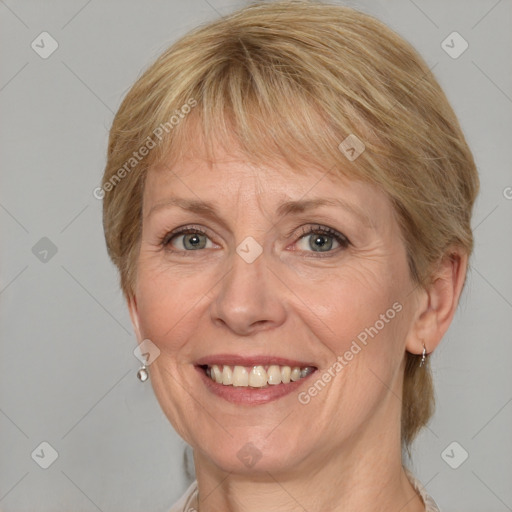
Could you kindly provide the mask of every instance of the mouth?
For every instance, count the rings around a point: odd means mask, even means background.
[[[302,387],[307,379],[319,369],[312,361],[302,361],[274,356],[240,356],[232,354],[218,354],[214,356],[208,356],[196,361],[194,366],[207,390],[211,395],[240,406],[246,406],[260,405],[277,400],[292,393]]]
[[[198,366],[205,374],[212,381],[223,386],[237,387],[242,388],[254,388],[265,389],[273,386],[286,385],[303,379],[315,372],[317,368],[311,365],[301,366],[296,366],[272,364],[243,366],[244,365],[212,364],[203,364]]]

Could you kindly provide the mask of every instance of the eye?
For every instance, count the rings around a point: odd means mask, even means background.
[[[178,251],[190,251],[208,248],[212,248],[213,244],[209,239],[205,231],[197,227],[188,226],[183,228],[180,228],[165,235],[165,236],[161,241],[161,245],[165,248],[169,248],[170,251],[174,251],[168,247],[173,246]]]
[[[345,249],[350,245],[350,242],[346,236],[331,228],[324,226],[319,225],[315,226],[307,226],[302,228],[302,235],[297,243],[302,246],[299,250],[318,252],[334,252],[331,250],[340,248]]]
[[[311,251],[321,253],[334,252],[333,249],[346,248],[351,244],[346,236],[331,228],[325,226],[317,225],[315,226],[306,226],[302,228],[300,237],[298,241],[299,249],[307,252]],[[162,246],[172,252],[190,252],[196,250],[213,248],[213,244],[204,230],[196,226],[185,226],[166,234],[160,242]]]

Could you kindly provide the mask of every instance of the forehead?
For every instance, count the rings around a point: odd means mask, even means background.
[[[356,194],[362,184],[337,176],[328,170],[315,168],[302,169],[298,171],[284,164],[263,165],[251,163],[235,157],[230,157],[211,162],[199,159],[184,159],[171,166],[160,166],[149,170],[146,180],[144,195],[145,212],[156,204],[164,202],[171,197],[182,197],[195,200],[216,203],[221,207],[231,203],[248,201],[255,196],[264,202],[279,203],[286,199],[311,199],[315,197],[338,195],[343,191],[343,198],[348,199]]]
[[[182,126],[178,136],[169,144],[161,159],[149,166],[145,182],[143,203],[144,217],[157,203],[163,203],[174,197],[183,198],[214,204],[216,209],[221,210],[226,206],[236,204],[250,206],[249,202],[256,199],[261,207],[276,210],[283,201],[329,197],[339,198],[347,203],[358,204],[374,209],[378,206],[383,211],[391,205],[386,194],[375,184],[361,180],[362,171],[351,162],[333,165],[331,159],[324,164],[317,154],[310,153],[304,159],[297,151],[297,157],[266,151],[267,147],[255,148],[256,153],[243,151],[241,144],[232,131],[216,131],[207,136],[202,129],[201,120],[191,115]]]
[[[291,155],[280,146],[277,150],[263,141],[256,147],[249,149],[237,138],[236,131],[232,126],[226,127],[222,125],[206,128],[200,116],[192,114],[180,125],[174,137],[164,144],[164,148],[157,162],[153,162],[148,171],[149,180],[154,183],[174,183],[178,181],[208,184],[207,188],[214,186],[220,186],[228,180],[232,186],[237,181],[242,185],[252,180],[255,185],[262,179],[275,185],[280,181],[288,184],[293,177],[293,183],[302,184],[318,181],[321,176],[329,174],[329,165],[310,151],[305,158],[298,150]],[[330,173],[333,179],[334,174]]]
[[[192,113],[179,125],[172,138],[165,142],[157,160],[151,163],[146,177],[145,198],[155,197],[169,190],[192,193],[189,188],[193,186],[196,191],[222,193],[231,196],[236,193],[276,193],[283,190],[295,196],[307,194],[312,189],[322,194],[335,187],[347,190],[365,175],[370,176],[360,166],[344,160],[336,146],[334,152],[336,156],[304,148],[304,138],[289,146],[280,140],[261,140],[265,133],[261,134],[247,146],[246,138],[240,139],[239,131],[228,116],[224,122],[213,120],[213,125],[206,124],[198,111]],[[267,128],[267,134],[273,131]]]
[[[275,163],[264,165],[251,163],[236,156],[226,156],[213,162],[195,158],[187,158],[168,166],[164,164],[152,168],[148,173],[144,192],[143,209],[143,219],[151,217],[160,210],[165,210],[171,206],[199,214],[236,216],[237,220],[245,212],[258,209],[280,217],[307,212],[324,207],[340,208],[361,221],[362,225],[375,228],[383,223],[393,223],[391,203],[385,194],[374,185],[345,177],[330,170],[313,167],[297,170],[283,163]]]

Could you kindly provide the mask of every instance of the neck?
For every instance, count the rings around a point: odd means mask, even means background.
[[[292,469],[252,471],[245,474],[224,472],[208,458],[195,452],[194,456],[199,493],[198,512],[212,512],[220,510],[227,512],[258,512],[262,511],[296,512],[328,510],[334,512],[397,512],[425,512],[424,504],[408,480],[402,465],[400,439],[391,428],[385,431],[381,428],[374,432],[371,440],[371,431],[344,441],[342,447],[330,447],[324,451],[318,450]]]

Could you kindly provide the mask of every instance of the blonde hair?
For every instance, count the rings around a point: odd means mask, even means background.
[[[411,274],[417,285],[426,286],[436,263],[454,244],[471,255],[473,240],[470,224],[473,204],[480,184],[473,158],[452,108],[425,62],[410,45],[381,22],[351,8],[302,0],[252,4],[230,15],[197,28],[174,43],[139,78],[124,99],[114,119],[109,138],[108,158],[102,183],[104,229],[108,253],[119,270],[121,287],[126,298],[133,295],[141,233],[142,196],[147,168],[164,161],[169,165],[185,154],[190,155],[204,142],[204,150],[213,160],[215,142],[228,146],[234,140],[250,161],[267,163],[281,159],[299,172],[306,172],[311,163],[333,173],[377,184],[392,201],[407,250]],[[418,356],[407,353],[402,408],[402,442],[407,448],[434,411],[434,396],[430,368],[418,368]],[[366,149],[353,161],[338,147],[350,134],[364,143]]]

